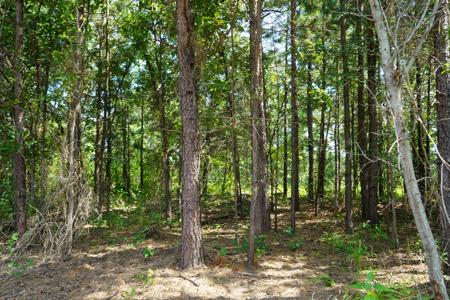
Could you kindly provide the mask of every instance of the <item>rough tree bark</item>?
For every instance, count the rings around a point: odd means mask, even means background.
[[[13,124],[15,132],[15,138],[16,148],[13,154],[13,178],[15,209],[15,223],[17,231],[20,237],[26,232],[27,225],[26,181],[26,168],[23,137],[24,133],[24,111],[23,107],[24,103],[23,90],[24,81],[23,76],[23,68],[22,59],[24,44],[24,29],[23,25],[24,15],[24,0],[16,0],[15,39],[15,103],[13,107]]]
[[[270,229],[270,225],[266,195],[266,153],[265,149],[266,143],[265,114],[263,97],[262,58],[261,40],[262,36],[262,24],[261,20],[262,6],[262,0],[249,0],[250,16],[250,54],[251,82],[250,97],[251,101],[252,151],[252,197],[250,213],[250,228],[249,245],[247,266],[249,271],[253,271],[255,250],[255,236]]]
[[[430,226],[428,222],[415,175],[413,165],[409,138],[404,119],[402,97],[402,88],[403,80],[402,71],[395,66],[394,54],[391,53],[391,43],[388,36],[388,30],[385,23],[383,10],[378,0],[369,0],[372,14],[376,26],[384,74],[388,95],[388,102],[393,117],[399,155],[409,202],[422,243],[425,253],[429,276],[435,299],[449,299],[441,271],[441,265],[440,258]],[[434,18],[430,21],[434,23]]]
[[[193,19],[189,0],[177,0],[176,5],[177,44],[179,65],[179,90],[181,103],[182,133],[182,232],[181,259],[181,269],[197,268],[204,266],[204,258],[200,217],[199,189],[200,169],[200,153],[198,108],[196,98],[195,54],[193,28]]]

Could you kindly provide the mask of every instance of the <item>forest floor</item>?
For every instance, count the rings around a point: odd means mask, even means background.
[[[401,241],[399,249],[395,249],[386,232],[380,229],[359,225],[352,236],[345,235],[341,230],[343,217],[324,210],[316,218],[311,207],[305,207],[297,216],[298,231],[295,235],[286,229],[290,212],[286,210],[280,213],[278,230],[258,239],[258,266],[255,276],[245,272],[246,250],[246,221],[237,222],[232,219],[215,219],[214,224],[202,226],[207,262],[207,268],[183,272],[178,269],[176,258],[180,243],[180,232],[175,226],[144,233],[132,211],[115,211],[116,218],[110,218],[109,224],[96,224],[76,245],[70,260],[40,262],[39,256],[31,256],[20,262],[11,262],[5,249],[0,256],[0,299],[353,299],[358,298],[365,292],[353,284],[367,282],[366,288],[380,294],[387,293],[391,299],[419,299],[428,293],[426,270],[417,240],[413,223],[406,224],[399,229]],[[0,247],[7,248],[4,240]]]

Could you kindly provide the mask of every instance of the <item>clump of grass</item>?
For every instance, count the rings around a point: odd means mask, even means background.
[[[288,247],[293,251],[297,251],[298,250],[303,246],[304,242],[305,241],[301,238],[297,239],[292,239],[287,242]]]
[[[337,233],[327,233],[321,240],[336,250],[337,252],[346,254],[349,262],[355,266],[359,267],[364,257],[366,257],[374,255],[365,244],[363,240],[356,235],[345,235]]]
[[[155,279],[155,275],[153,270],[151,269],[149,269],[145,272],[139,273],[134,276],[133,278],[138,281],[144,285],[144,287],[147,287],[153,284]]]

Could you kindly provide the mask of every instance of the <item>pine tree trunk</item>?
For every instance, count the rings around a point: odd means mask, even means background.
[[[377,31],[380,51],[383,64],[384,77],[388,93],[388,101],[393,117],[399,155],[409,202],[414,216],[415,221],[423,246],[428,267],[428,272],[432,288],[436,299],[443,299],[447,300],[448,296],[441,271],[441,262],[429,223],[427,219],[424,207],[422,203],[412,161],[410,142],[404,120],[402,97],[402,76],[401,71],[394,66],[394,60],[391,53],[391,48],[388,36],[388,31],[384,22],[383,12],[378,0],[369,0],[373,17]]]
[[[24,0],[16,0],[15,43],[15,93],[16,103],[13,108],[13,124],[15,132],[15,138],[16,148],[13,154],[13,181],[15,205],[15,223],[17,231],[20,237],[24,234],[27,228],[27,215],[26,182],[26,168],[23,137],[24,133],[24,111],[23,107],[25,103],[23,93],[23,87],[24,83],[22,58],[24,45],[24,29],[23,25],[24,15]]]
[[[325,117],[327,106],[326,100],[321,103],[320,125],[319,142],[318,164],[317,187],[317,191],[315,199],[315,214],[317,217],[319,210],[319,206],[321,201],[324,197],[325,177],[326,160],[327,146],[327,139],[325,135]],[[322,80],[321,87],[322,91],[325,91],[326,87],[326,81],[325,79],[327,66],[326,62],[326,58],[325,45],[324,37],[322,37],[322,44],[323,48],[322,59],[322,63],[321,76]]]
[[[265,145],[266,147],[265,113],[263,96],[262,59],[261,39],[262,37],[262,22],[261,18],[262,8],[262,0],[249,0],[250,20],[250,51],[251,87],[250,91],[251,107],[251,113],[252,150],[252,197],[250,213],[250,234],[249,239],[248,262],[247,266],[250,272],[254,266],[255,244],[255,237],[260,234],[269,230],[270,226],[269,218],[269,213],[266,196],[266,156]]]
[[[312,83],[313,85],[312,78],[312,65],[311,58],[309,56],[307,66],[307,119],[308,143],[308,161],[309,159],[308,166],[308,202],[313,204],[314,200],[314,145],[313,122],[313,112]]]
[[[344,137],[345,159],[345,209],[346,215],[345,220],[347,233],[351,233],[353,231],[352,214],[352,154],[351,131],[350,108],[350,79],[346,38],[347,26],[344,17],[341,17],[340,22],[341,45],[343,68],[343,90],[344,112]]]
[[[179,66],[179,90],[181,103],[182,133],[182,210],[183,217],[182,222],[181,268],[185,269],[203,267],[204,261],[200,215],[199,191],[200,167],[200,156],[199,125],[198,110],[196,98],[195,52],[194,47],[193,24],[193,19],[189,0],[177,0],[176,12],[177,28],[177,42]]]
[[[294,233],[296,227],[295,222],[295,211],[298,210],[299,196],[299,161],[298,138],[298,126],[297,91],[296,74],[297,76],[296,57],[296,12],[297,8],[296,4],[296,0],[291,0],[290,6],[291,14],[290,26],[291,58],[290,73],[291,71],[291,153],[292,157],[291,174],[291,212],[290,219],[291,229]]]

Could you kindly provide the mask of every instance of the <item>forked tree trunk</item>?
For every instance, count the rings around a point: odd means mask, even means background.
[[[179,66],[179,90],[181,103],[182,133],[182,232],[181,259],[181,269],[197,268],[204,266],[204,258],[200,217],[199,188],[200,172],[200,153],[198,107],[196,100],[195,49],[194,51],[193,19],[189,0],[177,0],[176,8],[177,34],[177,42]]]
[[[262,36],[262,24],[261,20],[262,6],[262,0],[249,0],[250,20],[250,49],[251,87],[250,92],[251,106],[252,158],[252,197],[250,213],[250,230],[248,256],[247,266],[249,271],[253,271],[254,266],[255,244],[255,236],[270,229],[270,224],[268,216],[268,209],[266,195],[266,153],[265,149],[266,143],[265,114],[263,97],[262,58],[261,40]]]
[[[449,299],[441,271],[441,263],[440,258],[430,226],[428,222],[415,175],[412,159],[409,136],[404,121],[402,97],[402,72],[394,66],[394,60],[388,35],[388,30],[384,21],[384,15],[383,10],[378,0],[369,0],[373,17],[377,31],[384,74],[388,95],[388,102],[393,117],[399,155],[409,202],[422,243],[425,253],[429,276],[435,299]]]
[[[16,17],[15,28],[16,32],[15,43],[15,93],[16,103],[13,108],[13,124],[15,132],[15,139],[16,147],[13,156],[13,179],[15,206],[15,220],[16,230],[21,237],[27,229],[27,222],[26,183],[26,169],[23,134],[24,134],[24,110],[22,106],[24,105],[23,92],[23,86],[24,82],[23,77],[23,68],[22,59],[24,43],[23,40],[24,30],[23,26],[24,12],[24,0],[16,0]]]

